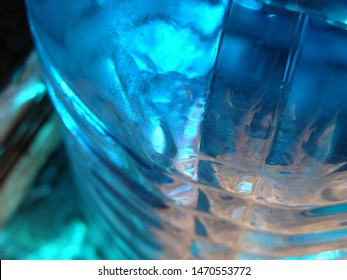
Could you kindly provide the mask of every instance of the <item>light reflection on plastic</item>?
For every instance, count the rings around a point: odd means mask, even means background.
[[[153,131],[151,139],[153,146],[155,149],[157,153],[159,153],[163,154],[166,146],[165,139],[165,135],[162,128],[159,120],[155,118],[156,119],[152,119]]]
[[[236,2],[243,6],[243,7],[253,10],[258,10],[262,8],[262,4],[257,1],[253,0],[237,0]]]
[[[30,100],[34,99],[38,96],[42,95],[45,92],[46,88],[45,84],[38,82],[37,84],[31,85],[27,87],[22,90],[22,94],[20,94],[16,100],[16,105],[20,106]]]
[[[328,260],[341,259],[347,255],[347,251],[333,250],[335,251],[331,251],[321,252],[317,254],[306,256],[300,256],[285,258],[282,259],[287,260]]]
[[[239,182],[241,183],[237,184],[237,190],[240,192],[247,194],[251,194],[253,189],[253,183],[249,182]]]
[[[55,68],[51,66],[50,69],[51,72],[54,77],[54,79],[58,84],[63,92],[70,100],[73,104],[74,109],[76,110],[81,117],[85,118],[87,122],[91,124],[100,134],[107,137],[106,133],[104,132],[108,130],[107,129],[99,119],[91,112],[75,94],[72,90],[65,82],[60,75],[55,69]]]

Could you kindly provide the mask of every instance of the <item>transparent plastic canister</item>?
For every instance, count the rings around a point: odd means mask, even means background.
[[[272,1],[238,0],[94,0],[77,1],[56,0],[26,0],[33,35],[42,63],[51,97],[65,127],[65,140],[76,181],[94,237],[102,258],[121,259],[340,259],[347,257],[347,2],[343,0],[276,0]]]

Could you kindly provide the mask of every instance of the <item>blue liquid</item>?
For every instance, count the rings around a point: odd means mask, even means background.
[[[342,15],[333,12],[338,5],[345,7],[339,1],[329,2],[324,14],[304,1],[295,9],[280,1],[271,5],[255,1],[173,1],[85,1],[79,1],[28,1],[27,5],[33,33],[43,62],[53,101],[66,127],[66,140],[73,168],[91,221],[95,226],[95,234],[105,258],[315,258],[344,258],[346,250],[346,210],[325,212],[325,209],[342,209],[347,200],[346,177],[347,148],[345,142],[347,131],[346,115],[347,35],[343,28]]]

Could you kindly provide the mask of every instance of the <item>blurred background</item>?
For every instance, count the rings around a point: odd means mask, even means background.
[[[1,38],[0,51],[1,62],[0,67],[0,259],[96,259],[101,258],[98,248],[94,246],[79,205],[76,192],[61,139],[60,124],[47,95],[46,87],[43,82],[26,17],[24,0],[2,0],[0,6],[0,34]]]

